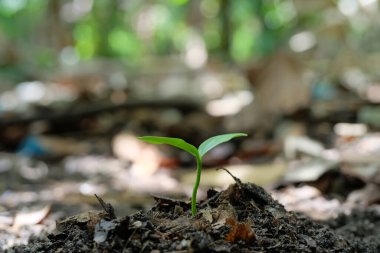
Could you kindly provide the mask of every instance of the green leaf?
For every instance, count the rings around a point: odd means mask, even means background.
[[[228,134],[225,134],[212,137],[203,142],[198,148],[200,157],[202,158],[207,152],[215,147],[220,144],[228,141],[234,138],[238,137],[247,136],[247,134],[243,133],[232,133]]]
[[[181,139],[177,138],[166,137],[146,136],[142,136],[144,137],[138,137],[138,139],[154,144],[167,144],[181,149],[191,154],[196,157],[200,155],[199,154],[197,148],[194,146]]]

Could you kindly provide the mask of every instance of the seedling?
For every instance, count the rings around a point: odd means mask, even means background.
[[[194,156],[196,158],[197,168],[196,178],[192,194],[191,207],[192,215],[195,215],[197,210],[196,207],[196,199],[197,193],[199,186],[201,177],[202,165],[202,159],[206,153],[218,145],[222,143],[227,142],[232,139],[237,137],[248,136],[244,133],[231,133],[229,134],[217,135],[206,140],[197,148],[194,146],[179,138],[163,137],[151,136],[147,136],[139,137],[139,139],[153,144],[166,144],[174,146],[187,152]]]

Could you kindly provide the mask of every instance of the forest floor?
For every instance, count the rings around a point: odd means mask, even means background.
[[[103,210],[99,211],[90,211],[61,220],[57,222],[57,230],[43,237],[31,238],[29,244],[6,249],[7,253],[20,252],[375,252],[380,252],[380,212],[374,209],[356,210],[349,215],[341,215],[336,218],[325,221],[315,221],[300,213],[286,211],[284,207],[271,197],[263,188],[251,183],[243,183],[237,178],[231,175],[236,182],[223,191],[209,190],[207,194],[207,198],[199,203],[197,214],[192,217],[190,203],[185,201],[170,198],[155,196],[156,204],[148,211],[140,211],[132,215],[117,217],[111,205],[98,198]]]

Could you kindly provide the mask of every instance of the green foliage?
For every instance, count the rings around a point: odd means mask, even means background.
[[[300,24],[309,26],[319,20],[309,21],[313,15],[296,13],[291,0],[278,1],[274,0],[246,0],[236,1],[202,0],[194,3],[188,0],[152,1],[113,1],[101,0],[87,1],[91,5],[78,8],[76,1],[12,0],[0,0],[0,46],[5,49],[0,51],[0,59],[4,59],[7,51],[17,52],[17,61],[4,64],[11,68],[23,68],[27,62],[29,67],[38,69],[59,66],[60,56],[64,47],[74,48],[79,60],[89,60],[99,58],[120,58],[126,60],[133,65],[145,57],[169,55],[183,55],[194,35],[202,39],[205,44],[209,58],[216,56],[240,62],[248,61],[254,57],[270,54],[279,47],[284,45],[290,35]]]
[[[150,136],[142,136],[144,137],[139,137],[139,139],[154,144],[167,144],[181,149],[187,152],[196,157],[200,155],[199,154],[197,148],[194,146],[181,139],[177,138],[164,137]]]
[[[141,42],[136,36],[136,35],[124,29],[118,28],[113,30],[110,34],[108,39],[108,43],[111,49],[115,54],[115,55],[128,56],[137,56],[139,55],[141,50],[140,48]]]
[[[198,148],[198,149],[194,146],[181,139],[177,138],[165,137],[151,136],[147,136],[139,137],[139,139],[153,144],[167,144],[176,147],[185,151],[192,155],[196,158],[197,164],[197,175],[193,191],[191,204],[192,208],[192,214],[195,215],[196,213],[196,196],[200,181],[202,168],[202,159],[206,153],[217,146],[230,140],[234,138],[239,137],[248,136],[244,133],[231,133],[229,134],[225,134],[212,137],[204,141]]]
[[[76,42],[76,50],[79,55],[82,59],[91,59],[94,55],[96,51],[96,47],[98,40],[98,33],[94,30],[94,26],[88,25],[90,24],[80,24],[75,27],[74,32],[74,38]]]
[[[232,139],[238,137],[247,136],[247,134],[241,133],[233,133],[229,134],[225,134],[212,137],[208,139],[201,144],[198,149],[200,157],[202,158],[206,153],[218,145],[223,144],[221,143],[227,142]]]

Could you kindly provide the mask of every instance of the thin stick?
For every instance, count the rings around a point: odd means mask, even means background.
[[[95,194],[95,198],[96,197],[103,208],[107,213],[111,219],[116,219],[116,215],[115,214],[114,209],[111,204],[104,202],[104,200]]]

